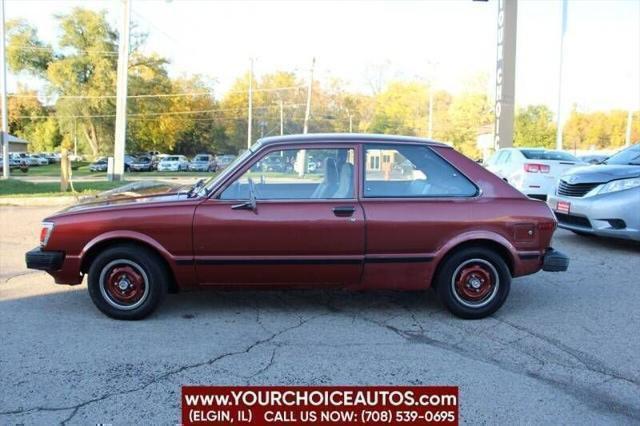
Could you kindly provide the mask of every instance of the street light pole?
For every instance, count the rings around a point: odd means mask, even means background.
[[[1,58],[1,64],[2,70],[0,71],[1,79],[0,83],[2,116],[2,136],[3,174],[3,179],[8,179],[10,175],[9,148],[7,112],[8,107],[7,98],[6,73],[5,38],[5,1],[2,0],[0,8],[1,10],[0,23],[1,41],[1,50],[0,54]]]
[[[119,42],[119,51],[117,69],[116,117],[115,130],[114,162],[112,173],[109,178],[112,180],[124,180],[124,176],[125,166],[124,162],[126,138],[127,114],[127,97],[128,63],[130,31],[130,0],[121,0],[123,5],[122,16],[122,23]]]

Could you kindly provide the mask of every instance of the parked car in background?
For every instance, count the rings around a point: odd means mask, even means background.
[[[289,163],[287,157],[280,157],[272,156],[260,161],[260,167],[263,172],[288,173],[292,173],[294,170],[293,164]],[[310,162],[310,164],[315,164]]]
[[[608,157],[607,155],[597,154],[592,154],[588,155],[584,155],[578,156],[578,160],[579,159],[584,162],[593,165],[600,164],[604,162]]]
[[[200,180],[190,188],[160,189],[154,196],[149,192],[135,194],[131,188],[117,198],[106,196],[79,204],[45,219],[40,234],[40,247],[25,254],[28,268],[46,270],[58,283],[80,284],[87,273],[89,294],[96,306],[106,315],[120,319],[141,319],[153,312],[169,291],[223,287],[299,288],[304,287],[364,289],[425,290],[431,287],[450,312],[464,318],[483,318],[497,311],[508,297],[512,278],[540,271],[566,271],[569,259],[549,246],[557,223],[550,209],[541,201],[529,199],[498,177],[445,144],[417,138],[382,135],[342,134],[311,134],[269,138],[258,141],[231,166],[207,182]],[[306,155],[324,164],[312,178],[300,174],[272,177],[260,170],[257,163],[270,163],[270,158],[287,157],[304,164]],[[416,168],[409,176],[394,171],[393,164],[407,160]]]
[[[209,172],[213,172],[217,171],[217,164],[213,155],[207,154],[197,154],[193,158],[189,164],[189,171]]]
[[[218,170],[222,170],[229,166],[235,159],[237,157],[234,155],[227,154],[223,155],[217,155],[215,158],[218,169]]]
[[[29,157],[34,160],[35,160],[37,166],[44,166],[49,164],[49,160],[45,157],[40,154],[30,154]]]
[[[60,162],[60,158],[53,153],[41,153],[40,155],[47,159],[50,165],[51,164],[52,164]]]
[[[80,161],[84,161],[84,156],[80,155],[72,154],[70,154],[68,155],[69,161],[76,162]]]
[[[603,164],[572,170],[561,177],[556,192],[549,197],[548,204],[554,210],[560,227],[570,230],[579,235],[594,235],[635,240],[640,242],[640,144],[636,144],[617,153],[607,159]]]
[[[129,166],[130,171],[150,171],[154,170],[154,165],[151,156],[139,156],[133,160]]]
[[[170,155],[163,158],[158,164],[157,171],[187,171],[189,167],[189,163],[186,157],[182,155]]]
[[[10,153],[10,158],[12,158],[16,159],[22,163],[26,164],[28,166],[38,166],[40,165],[39,160],[35,158],[30,156],[29,154],[22,152],[18,153]]]
[[[104,158],[100,158],[89,165],[89,168],[90,172],[106,172],[108,167],[107,159],[103,157]]]
[[[28,164],[25,162],[13,157],[10,154],[9,159],[9,169],[12,170],[19,169],[23,172],[27,172],[28,170]],[[4,171],[4,165],[3,156],[0,156],[0,171]]]
[[[549,194],[554,190],[559,177],[570,169],[588,164],[570,154],[562,151],[533,148],[506,148],[498,150],[488,161],[486,167],[491,171],[531,198],[546,200]]]

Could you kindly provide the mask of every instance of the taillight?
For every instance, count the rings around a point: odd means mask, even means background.
[[[50,222],[43,222],[41,231],[40,236],[40,245],[41,247],[45,247],[50,237],[54,227],[54,224]]]
[[[528,173],[549,173],[550,169],[550,166],[544,164],[530,163],[525,163],[524,166],[524,171]]]
[[[543,222],[539,222],[537,226],[539,231],[551,231],[555,230],[557,223],[554,221],[547,221]]]

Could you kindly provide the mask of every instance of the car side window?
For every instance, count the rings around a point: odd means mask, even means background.
[[[468,197],[476,195],[477,187],[456,169],[426,146],[406,145],[397,145],[366,145],[365,150],[365,163],[364,196],[368,198],[436,197]]]
[[[266,154],[239,178],[229,185],[221,194],[219,198],[225,200],[244,200],[249,199],[250,192],[250,180],[253,184],[254,194],[257,200],[318,199],[353,199],[355,194],[354,187],[354,150],[346,148],[336,149],[292,149],[273,151]]]

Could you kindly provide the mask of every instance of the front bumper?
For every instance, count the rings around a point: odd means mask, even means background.
[[[549,272],[562,272],[567,270],[569,263],[569,258],[564,254],[552,248],[549,248],[544,255],[543,260],[542,270]]]
[[[549,206],[555,213],[560,228],[592,235],[640,241],[640,200],[640,187],[628,190],[587,197],[570,197],[553,194],[549,196],[547,202]],[[559,201],[570,203],[569,213],[557,212],[557,206]]]
[[[53,251],[44,251],[38,247],[26,253],[25,258],[27,268],[46,271],[58,271],[62,266],[65,256],[63,252]]]

